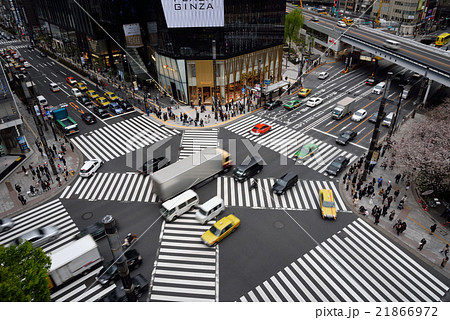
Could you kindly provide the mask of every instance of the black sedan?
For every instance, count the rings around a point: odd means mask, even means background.
[[[119,103],[118,101],[120,108],[121,106],[124,111],[133,111],[134,109],[133,105],[126,100],[120,100]]]
[[[97,275],[96,279],[100,284],[105,286],[118,279],[119,275],[117,267],[113,260],[108,263],[101,269]],[[126,258],[129,270],[131,271],[139,267],[142,263],[142,256],[138,253],[136,249],[132,249],[125,252],[125,258]]]
[[[330,164],[326,170],[326,172],[330,175],[336,176],[337,175],[348,165],[349,161],[349,159],[343,156],[339,156]]]
[[[109,117],[110,115],[107,108],[105,108],[100,106],[96,106],[92,109],[95,114],[102,118]]]
[[[343,145],[347,145],[349,141],[351,141],[357,136],[357,132],[356,131],[348,130],[344,132],[336,139],[336,143]]]
[[[264,107],[265,109],[272,110],[282,105],[284,103],[280,100],[277,100],[270,103],[267,103]]]
[[[123,286],[118,286],[111,292],[106,296],[101,299],[100,301],[105,302],[126,302],[129,300],[128,299],[124,291],[124,290]],[[142,276],[142,274],[139,274],[132,278],[132,280],[135,288],[134,292],[139,299],[149,288],[149,281]]]
[[[82,120],[87,124],[93,124],[97,122],[97,121],[94,115],[90,113],[85,113],[81,115]]]
[[[93,103],[88,97],[84,96],[81,96],[77,98],[79,102],[86,106],[89,106],[93,104]]]
[[[80,232],[75,238],[80,239],[89,234],[97,241],[105,237],[106,236],[105,231],[104,224],[100,222],[97,222],[97,223],[90,225]]]

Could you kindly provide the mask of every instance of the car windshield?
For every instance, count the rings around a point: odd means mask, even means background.
[[[277,184],[283,187],[287,185],[287,181],[281,179],[277,179]]]
[[[350,135],[346,133],[343,133],[341,136],[342,138],[347,139],[351,136]]]
[[[362,116],[362,113],[361,112],[357,112],[356,111],[355,116]]]
[[[323,201],[323,203],[322,203],[324,207],[332,208],[336,207],[335,206],[334,202],[327,201]]]
[[[308,147],[302,147],[300,151],[298,152],[301,154],[308,154],[310,152],[310,148]]]
[[[337,160],[336,160],[332,162],[331,165],[332,166],[338,168],[342,167],[341,166],[341,162]]]
[[[117,270],[117,266],[113,263],[115,262],[110,262],[109,264],[100,271],[100,274],[106,273],[104,274],[108,275],[113,275]]]
[[[169,212],[166,208],[162,207],[161,209],[160,207],[160,211],[161,215],[165,217],[166,216],[170,213]]]
[[[242,175],[244,173],[243,169],[242,171],[239,167],[236,167],[234,170],[234,174],[238,175]]]
[[[336,115],[339,115],[341,113],[340,110],[333,110],[333,112],[332,113]]]
[[[214,226],[213,226],[208,230],[216,236],[220,236],[221,232],[222,231],[218,229]]]
[[[207,214],[207,212],[201,208],[199,208],[199,213],[204,216],[208,215]]]

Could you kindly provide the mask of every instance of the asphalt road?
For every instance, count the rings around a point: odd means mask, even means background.
[[[237,184],[233,181],[231,172],[197,189],[201,204],[219,193],[225,200],[227,208],[223,215],[233,213],[242,220],[240,228],[220,244],[216,252],[218,284],[214,287],[220,301],[235,301],[320,244],[342,230],[357,219],[342,202],[338,202],[338,220],[322,220],[318,207],[317,194],[320,188],[329,187],[337,191],[337,178],[324,174],[324,170],[336,156],[343,154],[353,159],[360,158],[368,148],[374,125],[366,120],[378,109],[381,95],[371,94],[372,87],[364,84],[373,66],[362,67],[348,74],[341,73],[342,64],[337,63],[319,68],[304,77],[304,87],[313,89],[309,97],[320,97],[325,100],[321,105],[311,108],[305,106],[306,98],[298,109],[287,111],[281,108],[271,111],[261,110],[243,119],[226,125],[218,131],[217,138],[223,142],[223,148],[231,152],[235,164],[241,164],[250,154],[261,156],[265,163],[264,169],[256,177],[260,184],[259,191],[250,191],[248,183]],[[135,247],[142,255],[144,262],[142,266],[131,274],[141,273],[150,281],[155,275],[155,268],[161,246],[161,236],[165,237],[168,229],[159,217],[159,203],[150,201],[106,201],[93,198],[81,199],[71,197],[60,200],[79,229],[99,221],[106,215],[111,214],[118,221],[120,238],[123,239],[128,232],[136,233],[140,238]],[[136,111],[87,126],[80,120],[81,113],[90,110],[79,104],[69,93],[70,88],[65,82],[65,78],[73,75],[70,71],[47,58],[41,58],[35,50],[19,49],[19,51],[34,67],[28,70],[40,93],[46,97],[50,105],[69,103],[70,107],[69,113],[80,125],[80,133],[70,139],[75,142],[81,136],[90,136],[93,131],[126,123],[135,125],[142,117]],[[134,174],[137,169],[138,158],[143,156],[135,149],[125,155],[110,158],[101,169],[100,173]],[[349,116],[337,121],[331,119],[330,114],[336,102],[348,95],[357,99],[353,111],[364,107],[368,112],[367,118],[358,123],[351,121]],[[300,181],[297,189],[284,198],[276,198],[270,194],[270,187],[274,180],[290,170],[298,173]],[[161,144],[154,151],[155,156],[169,156],[173,162],[178,158],[182,132],[168,132],[166,136],[161,138]],[[312,141],[320,145],[319,151],[304,162],[295,162],[291,156],[304,144]],[[273,127],[266,137],[251,137],[248,132],[257,122],[269,122]],[[343,130],[357,130],[358,137],[347,146],[340,146],[335,143],[336,138]],[[386,112],[395,110],[401,88],[393,81],[388,98]],[[398,67],[381,62],[376,76],[382,81],[388,71],[400,71]],[[413,100],[417,91],[401,105],[400,118],[411,112]],[[106,262],[112,258],[106,239],[99,242],[101,252]],[[49,82],[57,82],[62,90],[56,93],[50,91]],[[324,81],[316,78],[320,71],[329,71],[330,77]],[[118,189],[117,185],[104,186],[99,184],[92,187],[101,191],[105,188]],[[92,277],[83,282],[89,288],[94,281]],[[292,92],[291,97],[283,97],[284,102],[296,97],[297,92]],[[384,127],[380,129],[382,137],[388,130]],[[88,83],[89,89],[96,89]],[[290,138],[289,145],[283,145]]]

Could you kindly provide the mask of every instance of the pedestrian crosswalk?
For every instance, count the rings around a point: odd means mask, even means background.
[[[223,199],[225,206],[280,209],[294,210],[317,209],[319,208],[318,194],[320,189],[332,189],[335,199],[337,211],[347,211],[346,207],[338,191],[336,184],[330,181],[317,181],[299,180],[297,184],[280,196],[274,194],[271,189],[276,180],[273,178],[265,178],[261,179],[255,178],[258,184],[258,188],[251,188],[248,180],[242,183],[236,181],[230,177],[223,176],[218,178],[217,187],[218,191],[217,195]]]
[[[271,301],[336,302],[439,302],[449,288],[432,274],[380,233],[362,220],[357,219],[338,233],[328,239],[243,296],[239,300],[243,302]]]
[[[188,212],[170,223],[163,223],[158,256],[155,262],[150,287],[150,301],[205,302],[218,301],[218,291],[216,284],[218,281],[218,249],[208,247],[201,242],[200,237],[214,222],[202,225],[194,218],[194,213]]]
[[[344,156],[350,159],[350,163],[358,158],[351,153],[343,150],[336,146],[326,143],[307,135],[269,120],[261,118],[255,115],[251,115],[225,127],[226,129],[242,136],[274,151],[314,170],[326,175],[325,170],[332,161],[339,156]],[[320,147],[313,155],[303,160],[296,160],[293,156],[304,144],[312,143]],[[257,137],[249,132],[257,123],[263,123],[272,126],[271,130],[267,133]]]
[[[86,158],[91,159],[100,159],[104,161],[109,161],[125,154],[152,144],[156,142],[180,133],[177,130],[169,129],[157,124],[144,114],[127,120],[121,121],[73,138],[71,140],[76,147],[83,153]]]
[[[180,148],[179,158],[180,160],[190,156],[195,153],[209,147],[218,147],[218,129],[214,128],[212,129],[206,129],[202,130],[198,129],[189,130],[185,130],[182,137]]]
[[[152,193],[152,182],[150,176],[145,176],[135,172],[127,173],[105,173],[99,172],[90,178],[78,178],[76,182],[71,186],[66,187],[60,198],[71,199],[98,200],[122,201],[145,202],[156,202],[157,198],[156,194]]]
[[[46,226],[54,226],[58,228],[60,233],[59,237],[55,240],[43,245],[42,248],[44,252],[51,252],[73,241],[74,241],[74,236],[80,232],[60,200],[57,199],[40,206],[15,216],[11,218],[15,224],[13,228],[9,231],[0,235],[0,244],[5,245],[10,243],[20,236],[38,228]]]
[[[57,302],[91,302],[96,301],[100,299],[114,289],[116,286],[115,282],[106,287],[105,287],[95,281],[95,277],[98,273],[102,267],[100,265],[99,267],[92,269],[86,274],[67,285],[63,287],[56,292],[52,293],[50,297],[52,301]]]
[[[21,43],[21,41],[17,39],[11,40],[6,40],[5,38],[1,38],[3,39],[0,39],[0,45],[6,45],[6,46],[18,43]],[[27,45],[24,45],[24,47],[27,47]]]

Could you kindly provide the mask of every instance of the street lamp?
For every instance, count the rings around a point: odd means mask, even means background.
[[[388,138],[390,139],[392,135],[398,117],[399,111],[401,104],[403,96],[404,89],[403,89],[400,95],[398,104],[397,105],[397,109],[391,122],[391,124],[389,128],[388,134]]]

